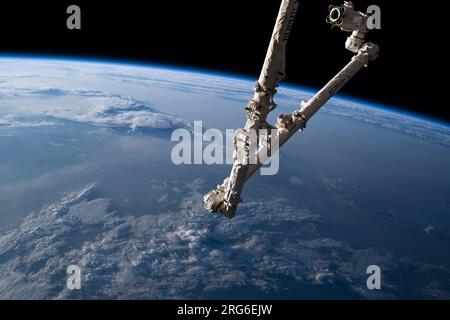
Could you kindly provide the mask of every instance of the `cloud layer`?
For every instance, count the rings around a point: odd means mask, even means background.
[[[236,297],[239,292],[249,292],[242,297],[253,298],[294,296],[309,288],[323,289],[324,297],[331,290],[341,290],[343,297],[378,298],[393,298],[403,294],[394,277],[388,271],[407,268],[450,275],[449,271],[442,267],[423,264],[372,249],[357,250],[340,241],[321,236],[318,229],[323,222],[320,217],[304,208],[294,207],[282,199],[249,202],[243,205],[241,216],[231,221],[206,214],[200,201],[202,181],[197,180],[181,187],[187,196],[181,200],[177,211],[161,214],[137,216],[123,216],[111,209],[110,199],[95,198],[95,185],[91,184],[64,196],[57,202],[29,215],[19,227],[0,237],[0,299],[16,298],[63,299],[69,298],[102,299],[218,298]],[[374,262],[382,266],[385,273],[382,292],[375,293],[364,289],[366,277],[365,268]],[[78,265],[82,271],[83,290],[79,291],[67,291],[65,268],[72,264]],[[449,294],[437,282],[433,282],[417,295],[444,297]],[[167,183],[164,189],[169,198],[174,197],[173,184]],[[302,297],[311,297],[306,290]]]
[[[0,118],[0,125],[16,128],[21,127],[33,127],[53,125],[57,125],[53,119],[73,121],[98,126],[117,128],[127,128],[135,131],[141,129],[171,129],[189,126],[188,122],[183,120],[178,117],[155,110],[147,102],[138,100],[131,97],[99,91],[78,89],[66,90],[55,88],[28,89],[24,88],[1,88],[0,97],[7,101],[12,100],[20,101],[19,105],[10,113]],[[48,120],[40,120],[41,117]]]
[[[245,80],[187,71],[114,64],[108,64],[55,60],[0,59],[0,75],[3,81],[0,91],[0,121],[8,121],[2,118],[2,101],[6,105],[15,100],[25,99],[11,111],[13,117],[21,115],[15,113],[22,110],[22,114],[34,115],[40,112],[47,115],[68,120],[79,121],[96,125],[129,128],[134,130],[140,128],[159,128],[164,129],[187,125],[184,119],[158,111],[151,106],[151,102],[161,102],[161,97],[142,100],[132,98],[128,93],[129,89],[135,92],[148,91],[160,94],[169,94],[191,93],[199,95],[206,95],[246,103],[253,89],[254,82]],[[450,147],[450,127],[405,115],[347,100],[333,99],[320,112],[324,114],[330,114],[363,122]],[[277,97],[280,111],[291,111],[299,107],[300,101],[309,99],[313,93],[296,88],[282,86]],[[171,97],[165,96],[162,104],[168,104]],[[120,91],[126,91],[125,95],[116,94]],[[10,125],[17,126],[17,120]],[[190,122],[200,119],[189,119]]]

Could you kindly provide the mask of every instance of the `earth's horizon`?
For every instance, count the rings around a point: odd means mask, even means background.
[[[163,63],[143,62],[145,61],[126,59],[94,58],[85,56],[81,57],[74,56],[52,55],[10,55],[0,54],[0,60],[19,60],[28,61],[26,60],[48,62],[63,61],[77,63],[104,65],[118,65],[144,69],[159,69],[169,71],[188,73],[234,80],[254,83],[256,78],[249,75],[243,75],[236,73],[232,73],[216,70],[212,71],[204,68],[197,68],[180,65],[172,65]],[[349,95],[338,92],[333,99],[355,103],[366,107],[378,109],[390,112],[402,116],[412,118],[439,126],[450,128],[450,122],[442,119],[415,112],[404,110],[398,106],[390,105],[386,103],[380,103],[375,101]],[[295,90],[300,90],[313,96],[320,88],[315,88],[289,82],[289,78],[281,84],[281,88],[287,88]],[[249,95],[251,98],[252,91]]]

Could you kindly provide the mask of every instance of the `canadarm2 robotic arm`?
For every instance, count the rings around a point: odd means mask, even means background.
[[[365,36],[368,31],[367,24],[367,15],[354,10],[353,3],[345,1],[342,7],[330,6],[327,22],[334,26],[340,27],[343,31],[352,32],[346,42],[346,48],[356,54],[348,64],[309,101],[301,103],[301,108],[287,115],[280,115],[275,126],[268,124],[266,120],[268,115],[276,106],[273,99],[280,81],[285,78],[285,52],[288,39],[299,4],[298,0],[283,0],[280,9],[272,37],[261,74],[255,86],[255,94],[246,107],[247,121],[244,128],[237,130],[235,137],[234,163],[229,177],[214,190],[205,195],[204,200],[205,207],[211,212],[219,212],[230,218],[234,216],[238,205],[241,200],[240,196],[245,183],[270,157],[279,148],[292,136],[298,131],[304,129],[308,120],[348,82],[352,77],[371,61],[377,58],[379,50],[378,46],[370,42],[365,42]],[[273,144],[267,142],[275,139],[278,143]]]

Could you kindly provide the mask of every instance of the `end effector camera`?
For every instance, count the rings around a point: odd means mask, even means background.
[[[345,45],[347,49],[355,53],[357,53],[363,46],[365,42],[365,36],[368,31],[367,21],[369,16],[361,12],[355,10],[352,1],[344,1],[344,4],[341,6],[334,6],[332,4],[329,8],[329,13],[325,21],[333,26],[331,27],[338,27],[342,30],[346,32],[352,32],[352,35],[348,37]]]

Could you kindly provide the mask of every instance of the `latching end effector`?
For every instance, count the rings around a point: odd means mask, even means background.
[[[212,212],[217,212],[219,208],[222,204],[224,200],[225,191],[223,186],[217,186],[217,188],[213,190],[212,190],[205,195],[203,200],[205,207],[209,212],[214,213]]]
[[[204,197],[203,201],[206,209],[211,213],[217,212],[222,213],[225,217],[229,218],[233,218],[235,215],[237,207],[237,203],[235,204],[227,203],[226,199],[225,201],[226,186],[228,182],[228,177],[222,185],[217,186],[217,188],[207,193]]]
[[[344,1],[344,4],[341,6],[335,6],[331,5],[329,8],[329,13],[325,21],[333,26],[331,27],[338,27],[342,30],[346,32],[352,32],[351,36],[348,37],[345,45],[347,49],[355,53],[357,53],[363,46],[365,42],[365,36],[368,31],[367,21],[369,16],[361,12],[355,10],[352,1]]]

